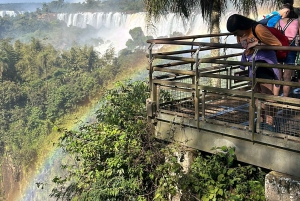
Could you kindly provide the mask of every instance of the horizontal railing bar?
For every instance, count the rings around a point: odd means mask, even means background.
[[[217,59],[228,58],[233,57],[240,56],[244,53],[241,52],[241,53],[230,54],[226,55],[213,57],[209,57],[209,59]]]
[[[254,46],[253,49],[264,50],[280,50],[295,51],[300,51],[300,47],[298,46],[274,46],[260,45],[256,45],[258,46]]]
[[[153,77],[153,79],[165,79],[176,78],[176,75],[174,74],[165,74],[161,75],[158,75]]]
[[[238,65],[249,66],[253,64],[250,62],[231,61],[221,60],[216,60],[216,58],[210,59],[212,58],[203,58],[199,60],[201,61],[199,62],[204,63],[211,63],[235,65]],[[184,61],[192,63],[195,63],[197,59],[193,58],[184,57],[174,56],[158,55],[154,55],[153,58],[156,59],[164,59],[171,60]],[[259,63],[262,64],[266,64],[264,63]],[[146,56],[149,57],[149,55]],[[257,62],[256,64],[258,64]]]
[[[154,65],[152,66],[155,67],[169,67],[181,65],[190,64],[190,62],[186,62],[182,61],[184,62],[173,62],[164,64]]]
[[[189,97],[185,98],[183,98],[175,100],[165,102],[160,105],[164,106],[167,105],[181,103],[179,102],[185,101],[189,101],[192,99]]]
[[[202,42],[198,42],[180,41],[171,41],[155,39],[153,39],[152,38],[151,43],[160,44],[178,45],[192,46],[201,46],[206,47],[204,46],[212,47],[227,48],[242,49],[242,47],[241,45],[236,43],[236,44],[217,43]]]
[[[192,46],[190,45],[197,46],[208,46],[212,47],[229,48],[235,48],[242,49],[242,46],[239,44],[234,44],[218,43],[200,42],[194,42],[182,41],[178,41],[163,39],[150,39],[152,40],[147,40],[148,43],[163,44],[168,44],[173,45],[171,44],[178,45],[187,45]],[[300,47],[296,46],[274,46],[260,45],[256,45],[258,46],[254,46],[253,49],[264,50],[279,50],[296,51],[300,51]]]
[[[170,110],[160,109],[160,113],[170,114],[171,115],[184,117],[189,118],[194,118],[194,115],[190,115],[183,113],[171,111]]]
[[[233,90],[220,88],[207,86],[202,86],[200,85],[197,87],[201,90],[205,90],[212,91],[216,92],[229,94],[234,95],[238,95],[244,97],[251,97],[251,92],[247,92],[238,90]],[[193,89],[195,89],[195,85],[193,84],[182,83],[173,81],[159,80],[153,80],[153,83],[158,84],[171,86],[178,87],[183,87]]]
[[[193,89],[195,89],[195,84],[190,84],[178,82],[173,81],[161,80],[153,80],[153,83],[156,84],[165,85],[177,87],[183,87]]]
[[[222,88],[215,87],[205,86],[200,86],[202,85],[198,86],[198,88],[202,90],[206,90],[215,92],[228,94],[233,95],[238,95],[244,97],[251,97],[251,92],[247,92],[238,90],[234,90]]]
[[[178,87],[176,88],[168,86],[160,86],[160,88],[164,89],[168,89],[173,90],[185,92],[190,92],[191,93],[196,91],[193,89],[182,88]]]
[[[268,102],[264,104],[274,106],[281,108],[288,109],[298,110],[299,113],[300,111],[300,105],[298,106],[288,105],[284,104],[286,105],[283,104],[270,102]]]
[[[266,79],[256,78],[256,81],[259,83],[263,83],[274,84],[283,85],[287,86],[300,87],[300,83],[296,82],[292,82],[284,81],[276,80]]]
[[[193,53],[197,51],[197,49],[189,49],[187,50],[176,51],[164,52],[154,53],[151,55],[167,55],[182,54],[189,53]],[[200,48],[199,51],[204,51],[218,49],[220,48],[216,47],[206,47],[204,48]]]
[[[172,80],[180,80],[189,79],[193,79],[194,77],[195,76],[187,75],[178,75],[172,78],[171,78],[166,79],[171,81]]]
[[[192,76],[196,75],[196,72],[195,71],[187,70],[183,70],[169,69],[157,67],[154,67],[153,70],[156,71],[165,72],[177,74],[186,75],[194,75]]]
[[[240,89],[248,87],[252,87],[248,85],[248,82],[242,82],[244,83],[236,84],[231,86],[231,89]]]
[[[235,65],[246,66],[252,66],[252,62],[248,62],[232,61],[219,60],[207,58],[203,58],[199,60],[201,61],[199,62],[204,63],[208,63],[225,64]],[[258,67],[275,68],[286,69],[297,70],[297,66],[293,65],[291,65],[275,64],[263,63],[258,62],[254,64]]]
[[[204,73],[200,73],[200,76],[203,77],[217,78],[228,79],[232,80],[247,81],[252,81],[252,78],[248,77],[237,76],[223,75],[218,74]]]
[[[191,63],[195,63],[196,61],[196,59],[194,58],[181,57],[175,56],[157,55],[154,55],[153,58],[156,59],[166,59],[170,60],[185,61]],[[147,56],[148,58],[148,55]]]
[[[190,75],[183,75],[169,74],[165,74],[163,75],[159,75],[152,78],[155,79],[161,79],[174,80],[172,79],[176,80],[191,79],[194,77]]]
[[[222,36],[228,36],[233,34],[231,33],[220,33],[218,34],[209,34],[197,35],[187,36],[173,37],[167,38],[151,39],[147,40],[147,43],[153,43],[154,40],[165,40],[167,41],[180,40],[195,39],[200,38],[215,37]]]
[[[234,61],[222,60],[218,60],[214,58],[203,58],[199,60],[202,63],[211,63],[222,64],[235,65],[248,66],[252,66],[252,62],[246,62]],[[275,68],[297,70],[297,66],[293,65],[274,64],[263,63],[259,63],[259,62],[254,64],[258,67],[259,67]],[[195,63],[196,60],[193,58],[182,57],[170,56],[161,55],[157,55],[153,57],[157,59],[164,59],[173,60],[184,61],[192,63]]]
[[[257,98],[262,99],[268,101],[275,101],[287,103],[298,104],[298,106],[300,102],[298,98],[285,97],[270,95],[263,94],[259,93],[255,93],[254,96],[254,98]]]

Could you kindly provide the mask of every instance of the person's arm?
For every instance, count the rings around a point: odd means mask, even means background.
[[[263,43],[267,45],[282,46],[281,42],[270,32],[267,28],[260,24],[258,24],[255,28],[255,32],[257,36],[260,40]]]

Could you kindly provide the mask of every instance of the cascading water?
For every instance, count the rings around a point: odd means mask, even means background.
[[[9,16],[10,17],[14,17],[18,15],[18,14],[22,14],[26,11],[0,11],[0,17]]]
[[[82,28],[86,28],[87,26],[91,26],[99,30],[98,37],[102,38],[106,41],[110,41],[109,45],[113,46],[117,51],[126,48],[126,41],[131,38],[129,30],[137,27],[141,27],[145,35],[152,36],[155,38],[160,37],[169,37],[172,33],[177,32],[181,33],[184,35],[191,35],[207,33],[207,27],[201,15],[196,13],[192,14],[189,20],[181,18],[177,16],[173,13],[168,14],[161,18],[151,26],[146,22],[146,14],[142,12],[130,14],[120,13],[108,13],[98,12],[94,13],[88,12],[83,13],[65,13],[57,14],[57,19],[65,22],[69,26],[74,26]],[[108,46],[106,42],[106,46],[104,43],[104,50]]]

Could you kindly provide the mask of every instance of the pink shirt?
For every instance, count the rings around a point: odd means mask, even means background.
[[[289,40],[293,40],[296,35],[298,34],[299,28],[299,24],[298,19],[294,19],[290,24],[285,31],[285,35],[287,36]],[[279,23],[282,29],[283,29],[286,24],[283,19],[280,19]]]

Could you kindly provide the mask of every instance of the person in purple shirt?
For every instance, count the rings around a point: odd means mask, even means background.
[[[282,46],[281,42],[263,25],[251,19],[241,15],[237,14],[233,14],[228,18],[227,23],[227,30],[237,36],[237,40],[242,46],[245,50],[241,59],[241,61],[246,61],[251,62],[253,58],[257,62],[262,63],[277,64],[278,62],[275,51],[273,50],[258,50],[257,54],[254,55],[254,47],[262,43],[267,45]],[[273,119],[274,111],[271,107],[273,106],[267,106],[263,104],[262,107],[262,112],[261,117],[263,118],[258,120],[261,122],[261,128],[274,132],[275,128]],[[279,70],[276,68],[270,68],[258,67],[255,74],[256,78],[278,80],[280,79]],[[258,93],[273,95],[273,84],[267,83],[257,83],[253,90]],[[252,66],[248,66],[249,72],[249,76],[252,77],[253,75],[253,71]],[[255,31],[255,36],[253,32],[253,31]],[[241,68],[245,68],[243,65]]]

